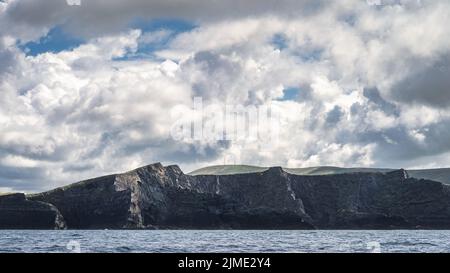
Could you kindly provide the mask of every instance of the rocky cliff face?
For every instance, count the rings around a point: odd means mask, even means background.
[[[59,209],[69,228],[90,229],[101,228],[181,228],[300,229],[322,228],[328,229],[419,228],[450,228],[450,187],[437,182],[409,178],[405,171],[401,170],[385,174],[379,173],[361,173],[318,176],[299,176],[286,173],[282,168],[271,168],[265,172],[233,175],[222,175],[192,176],[186,175],[176,166],[164,167],[160,164],[154,164],[126,173],[89,180],[40,194],[29,196],[30,200],[45,202],[53,205]]]
[[[357,228],[365,229],[406,228],[450,228],[450,187],[437,182],[409,178],[404,170],[383,174],[347,174],[328,176],[307,177],[299,176],[289,176],[293,181],[293,189],[304,203],[306,212],[313,220],[314,225],[319,228],[334,228],[338,229]]]
[[[0,195],[0,229],[64,229],[66,226],[63,217],[53,205],[41,202],[27,200],[24,194],[19,193],[15,194]]]

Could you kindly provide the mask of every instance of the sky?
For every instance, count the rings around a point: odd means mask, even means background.
[[[36,192],[97,176],[125,171],[151,163],[177,164],[186,172],[209,165],[226,164],[244,164],[264,166],[306,167],[322,165],[348,167],[434,168],[450,166],[450,3],[446,0],[346,0],[339,1],[311,0],[127,0],[85,0],[78,1],[55,0],[2,0],[0,4],[0,191]],[[257,138],[174,137],[174,127],[181,120],[194,121],[200,119],[214,125],[221,123],[209,115],[199,115],[193,109],[195,98],[201,98],[203,105],[235,105],[260,109],[266,107],[277,113],[277,124],[260,121],[248,125],[263,130],[276,130],[276,139]]]

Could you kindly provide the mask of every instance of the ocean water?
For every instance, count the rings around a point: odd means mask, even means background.
[[[162,230],[141,230],[137,231],[125,230],[118,231],[106,230],[91,231],[76,230],[48,231],[0,230],[0,253],[19,252],[35,253],[72,252],[89,252],[100,253],[119,252],[123,253],[134,252],[157,252],[161,253],[182,252],[211,252],[215,253],[228,252],[236,253],[249,252],[271,252],[280,253],[291,252],[300,253],[304,252],[309,253],[323,252],[330,253],[361,252],[399,252],[403,253],[430,252],[435,253],[450,252],[450,231],[308,231],[232,231],[228,230],[212,231]]]

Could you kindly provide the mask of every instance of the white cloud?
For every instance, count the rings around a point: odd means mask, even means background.
[[[446,68],[449,43],[447,24],[450,5],[444,1],[424,1],[419,5],[409,1],[393,1],[377,7],[367,5],[365,1],[347,0],[323,5],[323,1],[245,1],[238,10],[232,5],[238,2],[184,1],[109,1],[108,6],[99,1],[90,1],[74,9],[53,0],[40,6],[41,1],[17,0],[0,10],[0,60],[4,65],[0,69],[0,176],[0,185],[21,190],[37,190],[71,182],[75,180],[125,170],[156,161],[179,164],[186,170],[210,164],[221,164],[228,158],[234,158],[237,163],[299,167],[318,165],[407,167],[412,166],[444,166],[449,164],[450,144],[446,125],[450,123],[450,110],[444,106],[448,101],[442,90],[432,92],[426,89],[430,78],[414,77],[424,71],[435,71],[429,67]],[[170,134],[175,118],[169,114],[178,105],[190,107],[194,96],[201,96],[205,103],[223,103],[274,107],[281,115],[277,141],[267,143],[250,139],[238,141],[210,141],[174,140]],[[25,56],[15,42],[39,38],[56,24],[90,39],[86,43],[73,49],[56,53],[47,52],[37,56]],[[199,27],[180,34],[165,30],[147,32],[137,29],[127,29],[127,22],[145,14],[153,18],[158,14],[194,21]],[[137,50],[148,45],[161,43],[165,46],[153,54],[158,58],[126,58],[138,56]],[[282,100],[286,88],[298,88],[298,95],[292,100]],[[405,90],[403,82],[410,77],[416,78],[414,86]],[[188,111],[183,116],[188,119],[195,115]],[[365,92],[371,87],[376,93]],[[281,37],[277,44],[273,37]]]

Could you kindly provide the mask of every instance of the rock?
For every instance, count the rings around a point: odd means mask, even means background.
[[[137,169],[127,173],[103,177],[82,182],[43,193],[29,196],[33,200],[47,202],[56,206],[64,216],[69,228],[82,229],[91,229],[104,228],[115,229],[168,228],[239,228],[243,229],[258,228],[314,228],[309,222],[308,216],[304,214],[301,200],[295,200],[287,185],[280,185],[277,179],[278,173],[273,174],[268,171],[264,179],[264,186],[258,186],[258,181],[251,181],[246,185],[239,185],[241,176],[219,177],[197,177],[185,175],[178,166],[164,167],[158,163]],[[287,198],[276,199],[276,194]],[[221,180],[225,186],[221,189]]]
[[[61,212],[69,228],[82,229],[106,228],[113,229],[176,228],[233,229],[360,229],[427,228],[450,228],[450,187],[438,182],[409,178],[406,171],[402,170],[386,173],[361,173],[314,176],[300,176],[287,173],[280,167],[271,168],[264,172],[229,175],[207,175],[195,176],[185,175],[178,166],[165,167],[158,163],[134,170],[130,172],[93,179],[43,193],[29,196],[29,199],[53,204]]]
[[[0,195],[0,229],[64,229],[66,226],[63,218],[56,207],[47,203],[27,200],[25,194],[19,193]]]
[[[68,227],[71,229],[80,229],[84,228],[89,229],[116,229],[131,226],[133,221],[136,221],[130,211],[133,206],[134,200],[131,189],[135,185],[129,185],[126,187],[116,182],[116,175],[111,175],[77,183],[40,194],[27,196],[31,200],[40,201],[52,204],[56,206],[64,217]],[[127,178],[127,174],[121,177]]]
[[[402,169],[386,173],[390,177],[395,177],[399,179],[401,181],[405,180],[409,178],[409,175],[407,171],[403,169]]]

